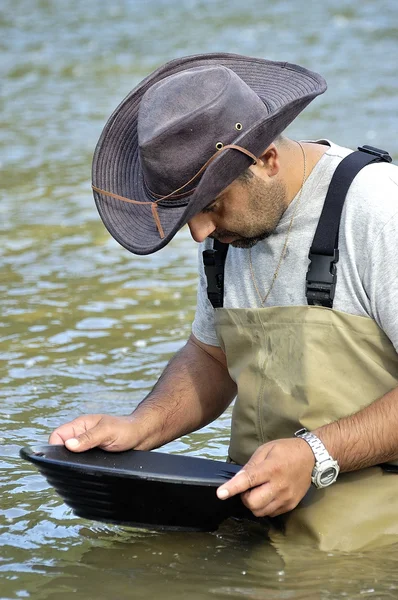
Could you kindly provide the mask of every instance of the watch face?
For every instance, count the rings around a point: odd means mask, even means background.
[[[320,479],[321,485],[324,486],[330,485],[336,478],[338,474],[337,468],[333,467],[329,467],[321,474]]]

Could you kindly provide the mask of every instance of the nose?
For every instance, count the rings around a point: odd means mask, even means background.
[[[194,240],[199,243],[205,240],[216,228],[209,214],[201,213],[194,216],[188,223],[191,235]]]

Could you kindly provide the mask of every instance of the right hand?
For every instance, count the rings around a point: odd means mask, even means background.
[[[70,422],[63,425],[54,430],[49,438],[49,444],[61,444],[66,446],[70,450],[76,452],[82,452],[97,447],[110,452],[117,452],[134,448],[137,441],[137,425],[134,424],[131,417],[120,417],[101,414],[91,414],[79,417]]]

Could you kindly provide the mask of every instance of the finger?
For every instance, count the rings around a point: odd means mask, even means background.
[[[49,438],[49,444],[65,444],[68,439],[77,438],[98,424],[104,416],[100,414],[90,414],[75,418],[75,419],[59,427],[53,431]]]
[[[270,487],[266,486],[266,489],[262,490],[262,494],[258,488],[246,492],[241,496],[243,504],[257,517],[272,517],[277,516],[286,512],[289,510],[285,502],[278,497],[275,497]],[[251,493],[255,491],[259,493],[251,497]]]
[[[62,436],[58,431],[53,431],[49,437],[48,443],[51,445],[60,445],[58,444],[64,445],[65,440],[64,440]]]
[[[250,473],[244,468],[236,474],[233,478],[226,483],[221,486],[217,489],[217,495],[219,499],[225,499],[236,495],[246,491],[252,487],[252,482]]]
[[[61,426],[51,433],[49,440],[49,444],[64,444],[68,439],[73,438],[83,433],[87,429],[87,425],[83,422],[76,419],[76,420]]]
[[[111,445],[114,440],[114,435],[111,434],[108,427],[104,426],[101,422],[80,434],[65,440],[65,446],[70,450],[76,452],[82,452],[97,447],[106,448]]]
[[[261,511],[265,510],[270,503],[274,501],[275,497],[275,493],[271,486],[269,482],[266,483],[251,489],[247,491],[242,494],[242,501],[248,509],[249,508],[253,513],[253,514],[257,511]]]
[[[259,496],[250,498],[251,492],[257,490],[257,488],[254,490],[250,490],[241,495],[243,504],[257,517],[275,517],[293,510],[297,506],[298,502],[289,500],[284,496],[276,495],[275,497],[275,492],[269,491],[269,495],[267,499],[267,492],[264,493],[264,503],[261,505],[261,498],[259,502]]]
[[[270,502],[267,506],[262,509],[252,511],[253,515],[259,518],[264,517],[275,517],[280,515],[286,513],[288,509],[284,507],[284,505],[276,498]]]
[[[48,440],[50,444],[64,444],[68,440],[77,436],[86,431],[98,423],[101,419],[101,415],[84,415],[86,416],[79,417],[59,427],[53,431]]]

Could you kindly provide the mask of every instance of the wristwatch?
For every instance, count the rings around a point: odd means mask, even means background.
[[[339,473],[340,469],[338,462],[331,457],[321,440],[314,434],[304,428],[297,431],[294,435],[305,440],[312,450],[315,457],[315,465],[312,472],[311,479],[315,487],[319,488],[323,488],[328,486],[335,482]]]

